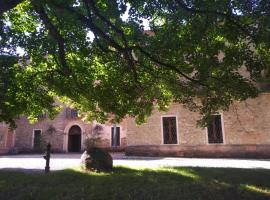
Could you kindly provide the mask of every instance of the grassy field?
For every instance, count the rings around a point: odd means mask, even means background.
[[[116,167],[113,173],[88,173],[77,170],[65,170],[48,174],[38,173],[5,172],[0,170],[0,200],[82,200],[86,199],[97,200],[101,199],[108,200],[132,199],[141,200],[149,199],[154,200],[167,200],[176,199],[189,200],[187,199],[206,200],[210,199],[217,200],[221,199],[232,200],[243,199],[247,200],[266,199],[270,199],[270,170],[223,169],[203,168],[164,168],[152,170],[150,169],[139,169]]]

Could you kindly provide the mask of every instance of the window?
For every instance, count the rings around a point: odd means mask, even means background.
[[[221,115],[214,115],[213,114],[212,119],[207,128],[208,132],[208,143],[211,144],[219,143],[223,143],[223,133],[222,126]]]
[[[69,118],[73,118],[73,119],[78,117],[78,110],[76,109],[66,108],[66,117]]]
[[[115,147],[120,146],[120,127],[116,127],[116,132],[114,132],[115,128],[114,130],[115,127],[111,127],[111,143],[112,147]]]
[[[46,117],[46,113],[41,113],[43,114],[39,114],[37,117],[39,120],[47,118]]]
[[[177,132],[176,121],[176,117],[162,117],[163,131],[163,140],[164,144],[177,144]]]
[[[33,148],[36,150],[40,150],[41,148],[41,130],[34,130],[33,146]]]
[[[71,118],[77,118],[78,116],[78,110],[76,109],[71,109]]]

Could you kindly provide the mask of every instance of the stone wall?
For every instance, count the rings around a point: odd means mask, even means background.
[[[193,144],[191,145],[206,144],[206,132],[205,128],[200,128],[196,127],[196,122],[199,118],[199,114],[191,112],[182,106],[178,104],[172,104],[167,112],[160,112],[156,110],[153,113],[149,118],[147,122],[141,125],[136,125],[135,120],[131,118],[127,118],[127,128],[128,126],[127,135],[127,146],[140,145],[162,145],[163,143],[161,116],[177,116],[177,132],[178,144]]]
[[[65,132],[65,128],[69,122],[70,120],[66,118],[66,116],[65,109],[63,109],[54,120],[51,120],[46,117],[47,118],[41,118],[37,123],[31,124],[26,117],[22,116],[21,118],[16,121],[17,125],[16,134],[15,146],[17,147],[19,151],[32,151],[33,149],[33,138],[34,130],[41,130],[42,132],[42,138],[44,143],[50,142],[52,145],[52,149],[55,151],[63,151],[64,141]],[[51,134],[47,134],[47,131],[49,127],[54,127],[55,131],[55,132]]]
[[[15,146],[19,152],[33,152],[33,136],[35,128],[42,131],[42,139],[45,146],[49,141],[52,145],[52,150],[55,152],[67,152],[68,136],[69,130],[72,126],[76,125],[80,127],[82,132],[82,149],[84,149],[84,140],[92,135],[93,129],[98,123],[97,122],[89,123],[84,122],[78,118],[73,118],[67,117],[66,112],[66,107],[52,120],[48,119],[48,117],[43,118],[39,119],[37,123],[30,124],[27,118],[22,116],[16,121],[17,125],[16,134]],[[103,143],[100,145],[105,148],[110,148],[111,140],[111,126],[113,125],[109,124],[98,124],[104,128],[102,128],[101,136]],[[117,126],[121,126],[121,139],[126,138],[126,128],[124,122]],[[51,127],[55,130],[52,134],[48,129]]]
[[[270,158],[270,145],[244,144],[246,145],[208,145],[210,146],[204,145],[173,145],[169,146],[165,145],[146,145],[130,146],[126,147],[125,151],[126,155],[131,156],[159,156],[182,157],[202,157],[209,158],[207,157],[218,158],[228,158],[232,157],[237,158]]]
[[[6,140],[6,136],[8,129],[8,128],[4,123],[0,123],[0,129],[1,127],[0,136],[0,149],[4,149],[5,148]]]
[[[225,135],[225,143],[228,144],[270,144],[270,93],[263,93],[257,98],[253,99],[249,99],[246,101],[239,103],[235,103],[231,106],[229,111],[223,114],[224,119]]]
[[[172,104],[167,112],[160,112],[155,110],[146,123],[137,126],[132,118],[127,119],[127,144],[126,153],[130,155],[164,155],[193,156],[206,157],[210,156],[215,157],[215,155],[224,157],[229,156],[237,156],[237,152],[239,152],[239,156],[243,157],[247,151],[252,152],[248,155],[269,155],[270,149],[270,93],[262,93],[260,96],[254,99],[249,99],[243,102],[234,102],[230,107],[229,111],[224,112],[220,112],[222,120],[224,144],[208,144],[208,140],[207,129],[197,127],[196,123],[200,116],[199,114],[190,111],[178,104]],[[169,145],[163,144],[162,125],[161,116],[177,116],[177,130],[178,145]],[[214,154],[219,151],[221,153]]]
[[[12,150],[14,143],[14,138],[15,136],[13,131],[9,129],[9,127],[8,125],[4,123],[0,123],[0,155],[3,154],[10,153]]]
[[[127,118],[119,125],[121,134],[121,147],[112,150],[123,150],[126,145],[128,146],[126,150],[127,154],[132,155],[148,155],[166,155],[211,157],[219,156],[226,157],[226,155],[231,156],[237,156],[237,152],[242,152],[238,154],[241,158],[247,152],[251,155],[256,155],[256,156],[269,154],[270,144],[270,93],[262,93],[259,97],[242,102],[234,102],[228,111],[221,113],[224,137],[224,144],[208,144],[207,128],[198,128],[196,124],[201,115],[197,113],[192,112],[178,104],[172,104],[170,108],[167,112],[160,112],[155,110],[146,123],[137,126],[132,118]],[[33,130],[37,129],[41,129],[44,142],[51,142],[53,151],[61,152],[67,151],[68,135],[69,129],[74,125],[78,125],[82,131],[83,140],[93,134],[93,131],[96,126],[101,126],[101,147],[111,149],[111,128],[113,125],[109,123],[105,124],[100,124],[96,122],[86,123],[79,119],[68,118],[64,108],[54,120],[50,120],[47,118],[41,118],[36,124],[30,124],[26,118],[22,117],[17,120],[17,124],[15,146],[19,151],[33,151]],[[162,116],[177,116],[177,133],[178,145],[167,145],[163,144],[162,126]],[[5,141],[5,147],[0,147],[1,151],[7,151],[7,144],[11,144],[14,142],[6,142],[8,137],[8,130],[6,125],[1,124],[0,129],[0,133],[3,137]],[[49,134],[48,132],[49,127],[54,127],[55,133]]]

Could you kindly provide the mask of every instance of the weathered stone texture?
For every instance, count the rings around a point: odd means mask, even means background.
[[[47,118],[45,119],[40,119],[37,123],[31,124],[29,122],[27,118],[22,116],[19,120],[17,120],[16,138],[15,145],[19,150],[24,151],[31,151],[33,146],[33,134],[35,129],[40,129],[42,132],[42,139],[44,143],[50,142],[52,145],[52,150],[57,151],[63,151],[63,143],[64,131],[66,124],[67,126],[68,121],[65,116],[65,112],[64,110],[53,120],[51,120]],[[47,131],[49,127],[54,127],[55,131],[51,134],[48,134]]]
[[[147,155],[166,155],[164,154],[183,156],[211,156],[218,155],[223,157],[230,156],[237,156],[237,151],[240,158],[247,154],[249,155],[267,155],[270,157],[270,101],[270,93],[263,93],[254,99],[249,99],[243,102],[234,102],[230,107],[229,111],[224,112],[220,112],[222,119],[224,142],[223,144],[208,144],[207,128],[198,128],[196,125],[198,119],[200,119],[200,115],[185,109],[182,105],[176,104],[172,104],[167,112],[163,113],[155,110],[146,123],[139,125],[135,124],[134,119],[128,118],[127,121],[127,144],[126,153],[132,155]],[[174,145],[169,145],[163,144],[162,125],[161,116],[177,116],[177,130],[178,144]]]
[[[254,99],[248,99],[247,101],[239,103],[235,103],[231,106],[229,111],[224,113],[225,141],[226,144],[270,144],[270,122],[269,124],[270,116],[270,93],[263,93],[258,98]]]
[[[127,123],[128,130],[127,131],[127,142],[128,146],[137,145],[163,145],[162,124],[162,116],[177,116],[177,130],[178,144],[190,144],[194,145],[201,144],[205,144],[206,140],[206,132],[205,128],[200,128],[196,127],[196,122],[199,118],[199,114],[191,112],[182,106],[178,104],[172,104],[170,108],[167,112],[160,112],[156,110],[153,113],[149,118],[147,122],[141,125],[136,125],[134,119],[128,118]]]
[[[13,148],[14,142],[14,136],[15,138],[14,132],[10,130],[8,125],[4,123],[0,123],[0,154],[5,154],[10,152],[11,148]]]
[[[243,102],[234,102],[230,107],[229,111],[221,112],[224,137],[224,144],[208,144],[207,129],[197,127],[197,120],[200,119],[200,115],[189,110],[178,104],[173,103],[167,112],[160,112],[155,110],[146,123],[137,126],[133,118],[126,118],[122,123],[117,125],[120,129],[120,142],[121,146],[112,150],[122,150],[127,145],[127,154],[134,155],[148,154],[153,155],[195,156],[203,157],[212,156],[220,156],[224,157],[229,156],[238,156],[242,157],[252,155],[257,157],[270,155],[270,93],[263,93],[255,99],[249,99]],[[53,151],[67,151],[68,137],[69,129],[74,125],[78,125],[82,131],[82,145],[84,139],[92,136],[97,129],[101,140],[100,147],[110,149],[111,147],[111,129],[113,125],[109,123],[104,124],[100,124],[96,122],[89,123],[85,123],[79,119],[72,119],[67,117],[65,109],[53,120],[46,119],[40,119],[36,124],[30,124],[25,117],[21,117],[17,122],[15,147],[22,151],[33,151],[33,129],[41,129],[43,137],[45,142],[51,141]],[[174,145],[164,145],[162,131],[162,116],[177,116],[177,132],[178,144]],[[7,152],[7,148],[13,147],[12,137],[9,133],[6,125],[0,123],[0,134],[2,138],[2,142],[0,145],[0,152]],[[55,130],[53,134],[48,134],[48,128],[53,126]]]
[[[208,157],[221,158],[219,157],[227,158],[231,157],[240,158],[270,158],[270,149],[269,145],[260,145],[252,144],[254,145],[248,144],[250,145],[174,145],[170,146],[166,145],[146,145],[130,146],[126,147],[125,151],[126,155],[133,156],[165,156],[186,157]]]
[[[84,148],[84,139],[91,136],[93,133],[93,127],[98,124],[102,127],[101,133],[100,135],[102,140],[101,146],[105,148],[110,148],[111,140],[111,130],[112,124],[99,124],[97,122],[89,123],[84,122],[78,118],[71,118],[67,117],[65,108],[56,116],[56,118],[52,120],[47,118],[41,119],[36,123],[30,124],[26,117],[21,117],[17,121],[16,137],[15,146],[20,151],[33,151],[33,134],[35,129],[42,129],[42,137],[44,144],[50,142],[52,145],[52,150],[55,152],[66,152],[67,150],[68,136],[69,130],[72,126],[76,125],[80,127],[82,132],[82,151]],[[120,135],[121,139],[126,137],[126,130],[124,122],[119,125],[121,129]],[[55,131],[51,135],[48,129],[49,127],[53,127]]]

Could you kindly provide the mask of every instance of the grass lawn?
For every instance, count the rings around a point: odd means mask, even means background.
[[[145,199],[158,200],[180,199],[184,200],[193,199],[200,200],[198,199],[206,200],[211,199],[215,200],[224,199],[228,200],[243,199],[247,200],[266,199],[270,199],[270,170],[233,169],[201,168],[173,168],[149,169],[138,169],[132,168],[116,167],[113,173],[88,173],[77,170],[65,170],[48,174],[38,173],[6,172],[0,170],[0,200],[7,200],[82,200],[86,199],[97,200],[101,199],[108,200],[132,199],[141,200]]]

